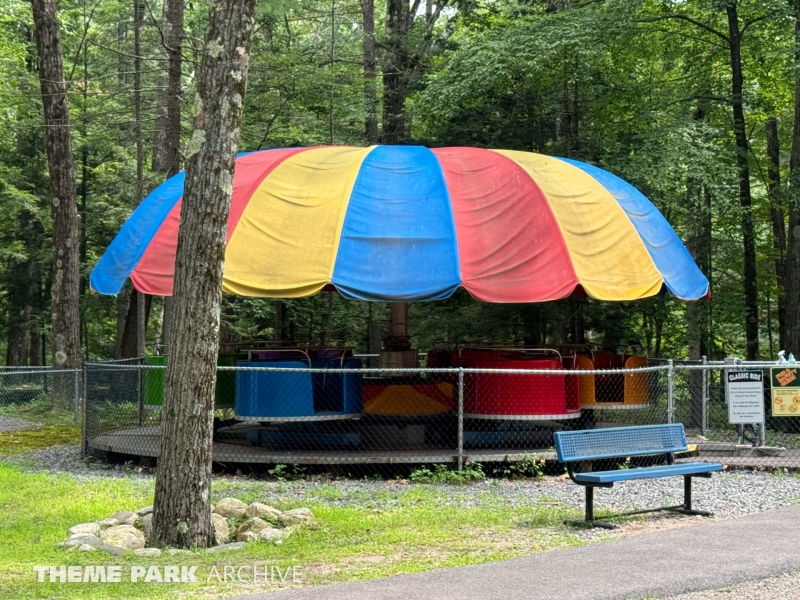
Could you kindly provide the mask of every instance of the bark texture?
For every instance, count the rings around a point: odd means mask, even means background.
[[[180,169],[180,150],[182,91],[181,83],[182,67],[182,45],[184,34],[184,0],[165,0],[162,24],[162,45],[166,58],[167,83],[164,98],[164,115],[161,125],[161,133],[159,148],[156,153],[157,162],[154,158],[154,170],[161,172],[168,178],[178,173]],[[172,322],[173,297],[165,297],[162,330],[163,353],[168,353],[168,349]]]
[[[766,122],[768,167],[768,187],[770,202],[770,210],[775,256],[774,266],[779,295],[777,300],[779,345],[781,349],[785,348],[786,340],[786,320],[785,297],[782,291],[785,285],[786,239],[785,214],[781,190],[780,167],[780,150],[777,121],[775,117],[770,117]]]
[[[183,547],[212,545],[214,539],[210,516],[210,487],[214,391],[220,322],[221,290],[225,243],[235,158],[239,136],[248,61],[254,26],[255,0],[218,0],[211,6],[195,100],[193,132],[186,153],[186,175],[176,261],[172,340],[166,373],[160,457],[158,461],[152,535],[156,544]]]
[[[786,350],[795,353],[800,353],[800,0],[795,0],[795,99],[790,168],[789,222],[787,248],[785,289],[786,293],[786,306],[787,334]]]
[[[385,32],[386,32],[385,51],[383,66],[383,91],[382,144],[397,144],[404,138],[405,128],[405,109],[407,73],[410,69],[408,51],[405,45],[405,39],[411,25],[411,20],[409,14],[409,7],[406,0],[387,0]],[[417,1],[414,6],[419,6]]]
[[[750,172],[748,157],[748,142],[743,104],[743,77],[741,57],[741,33],[736,0],[729,0],[725,6],[727,16],[729,33],[728,38],[732,78],[731,99],[735,137],[737,150],[737,162],[742,233],[744,252],[743,280],[745,313],[745,328],[748,360],[756,360],[759,355],[759,323],[755,234],[751,204]]]
[[[361,7],[363,27],[363,40],[362,45],[364,80],[365,126],[365,142],[370,145],[378,144],[377,97],[376,79],[377,75],[377,63],[375,31],[374,0],[361,0]]]
[[[64,76],[61,40],[54,0],[32,0],[31,4],[36,31],[39,76],[42,96],[51,202],[53,257],[52,298],[51,302],[52,318],[51,348],[53,368],[76,368],[80,366],[79,253],[78,221],[75,180],[70,133],[67,88]]]
[[[165,89],[159,99],[161,103],[160,114],[156,127],[156,140],[153,159],[153,170],[170,177],[178,173],[180,166],[180,144],[182,91],[181,86],[182,54],[182,44],[184,33],[184,0],[165,0],[161,28],[163,61],[166,72],[164,83]]]

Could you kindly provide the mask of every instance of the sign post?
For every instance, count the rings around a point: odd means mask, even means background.
[[[761,370],[737,370],[727,372],[726,376],[729,420],[730,424],[763,424],[765,419],[763,384],[763,374]]]
[[[772,416],[779,417],[800,416],[800,373],[797,366],[784,366],[771,369],[771,382]]]

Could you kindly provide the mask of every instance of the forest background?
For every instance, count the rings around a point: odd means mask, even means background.
[[[687,304],[664,295],[633,303],[607,303],[578,297],[544,304],[494,305],[474,301],[462,290],[446,301],[411,304],[409,326],[415,348],[428,349],[437,341],[637,344],[650,356],[774,358],[781,347],[800,354],[800,285],[800,261],[788,260],[800,247],[800,123],[797,58],[800,7],[792,2],[773,0],[529,0],[272,0],[259,2],[239,151],[333,144],[419,144],[432,147],[462,145],[530,151],[590,161],[626,179],[647,195],[672,224],[712,284],[711,300]],[[136,356],[137,302],[129,284],[117,298],[94,295],[87,285],[90,271],[133,208],[177,166],[165,163],[168,141],[168,16],[161,0],[61,0],[58,4],[70,113],[79,220],[81,352],[84,361]],[[41,365],[49,361],[52,264],[51,213],[35,33],[29,2],[4,0],[0,6],[0,349],[7,365]],[[324,293],[314,298],[282,301],[224,296],[221,341],[277,340],[282,341],[339,340],[374,353],[388,317],[387,304],[350,301]],[[195,86],[208,11],[204,1],[183,3],[179,85],[181,148],[189,143]],[[169,321],[163,298],[145,299],[147,350],[163,342]]]

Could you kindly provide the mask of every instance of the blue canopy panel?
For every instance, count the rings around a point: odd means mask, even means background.
[[[455,226],[447,188],[438,160],[428,148],[401,146],[378,146],[365,158],[349,200],[331,283],[346,297],[367,300],[435,300],[449,297],[461,283]]]

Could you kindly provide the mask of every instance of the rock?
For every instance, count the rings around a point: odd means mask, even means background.
[[[102,545],[103,541],[98,536],[88,533],[78,533],[71,535],[67,543],[72,546],[78,546],[84,544],[91,545],[96,547]]]
[[[278,522],[278,518],[281,513],[278,509],[258,502],[254,502],[248,506],[245,515],[247,518],[257,517],[276,523]]]
[[[311,510],[307,508],[296,508],[282,513],[278,518],[279,522],[285,527],[305,523],[313,520],[314,516]]]
[[[149,540],[152,534],[152,522],[153,516],[151,512],[141,518],[140,523],[141,527],[145,540]]]
[[[120,525],[101,531],[100,538],[105,544],[131,550],[143,548],[145,544],[145,537],[143,533],[131,525]]]
[[[143,548],[132,551],[136,556],[157,557],[161,555],[161,550],[157,548]]]
[[[241,501],[235,498],[225,498],[220,500],[214,509],[214,512],[221,515],[226,518],[244,518],[248,505]]]
[[[69,549],[77,547],[81,545],[81,543],[76,541],[69,541],[65,542],[58,542],[57,547]]]
[[[92,546],[87,544],[83,544],[79,546],[78,547],[78,551],[85,552],[92,552],[97,550],[96,546]]]
[[[247,520],[238,527],[236,534],[244,533],[250,531],[257,533],[263,529],[271,526],[270,524],[258,517],[254,517]]]
[[[98,521],[98,525],[103,529],[104,529],[122,524],[117,519],[113,518],[109,518]]]
[[[119,556],[125,554],[125,549],[117,546],[104,544],[98,547],[97,550],[105,552],[114,555]]]
[[[274,542],[282,541],[287,535],[284,530],[276,529],[272,528],[263,529],[257,533],[259,541]]]
[[[221,515],[217,513],[211,513],[211,519],[215,534],[215,540],[217,544],[224,544],[228,542],[230,538],[230,529],[226,519]]]
[[[179,555],[189,555],[193,554],[192,551],[185,549],[170,549],[166,551],[170,556]]]
[[[120,525],[133,525],[137,518],[137,514],[133,512],[129,511],[120,511],[110,516],[110,518],[118,521]]]
[[[241,549],[245,547],[245,544],[241,542],[234,542],[212,547],[207,549],[206,552],[213,553],[222,552]]]
[[[101,528],[99,524],[95,522],[85,523],[76,525],[67,530],[67,536],[70,537],[75,534],[84,533],[96,535],[100,532]]]
[[[153,506],[149,506],[138,509],[135,513],[141,517],[143,517],[153,512]]]
[[[259,540],[258,533],[251,531],[246,531],[241,533],[237,533],[236,538],[237,542],[242,542],[244,543]]]

